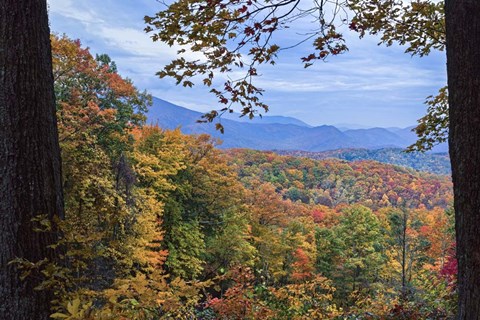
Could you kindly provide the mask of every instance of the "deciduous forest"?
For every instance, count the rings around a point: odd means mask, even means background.
[[[449,96],[446,87],[428,101],[428,113],[415,128],[421,140],[409,149],[423,151],[449,138],[452,176],[430,173],[439,170],[424,162],[417,170],[370,160],[312,159],[291,151],[285,155],[247,149],[219,150],[220,141],[205,134],[189,135],[146,122],[152,96],[119,73],[115,62],[106,54],[93,55],[80,41],[49,32],[46,1],[5,0],[0,9],[0,114],[1,230],[0,319],[215,319],[224,320],[257,319],[480,319],[478,256],[478,166],[480,123],[478,110],[478,54],[479,4],[471,0],[438,2],[422,0],[406,3],[381,0],[333,2],[355,13],[346,26],[363,37],[369,33],[381,36],[381,42],[407,44],[407,52],[423,56],[434,50],[447,50]],[[215,75],[231,71],[232,66],[248,70],[244,79],[225,82],[223,90],[210,89],[225,108],[208,113],[199,121],[210,122],[231,109],[231,102],[242,105],[241,114],[252,117],[261,109],[269,109],[261,100],[262,90],[253,84],[259,64],[273,63],[280,48],[268,42],[273,32],[297,19],[292,14],[300,2],[287,0],[258,6],[256,1],[212,0],[198,2],[181,0],[144,21],[154,41],[192,46],[191,50],[204,53],[209,60],[189,62],[179,57],[157,74],[161,77],[169,76],[189,88],[196,75],[209,88]],[[348,51],[342,34],[334,27],[338,20],[325,21],[325,11],[319,11],[320,30],[314,43],[315,52],[302,58],[304,66]],[[243,66],[240,52],[247,48],[253,63]],[[226,50],[227,42],[242,40],[234,51]],[[273,9],[266,17],[258,13]],[[322,0],[314,9],[324,9]],[[217,130],[229,130],[218,123]]]
[[[49,247],[61,258],[54,260],[29,261],[19,258],[12,262],[21,272],[21,278],[42,277],[35,289],[54,291],[51,318],[58,319],[355,319],[361,318],[446,319],[454,315],[456,300],[456,268],[451,183],[448,178],[370,161],[315,160],[250,150],[220,150],[215,147],[218,142],[205,135],[190,136],[143,123],[150,95],[138,91],[132,83],[117,73],[115,63],[106,55],[92,56],[80,42],[63,36],[52,36],[53,62],[65,205],[65,219],[52,222],[40,214],[33,219],[35,233],[45,233],[60,230],[59,240]]]

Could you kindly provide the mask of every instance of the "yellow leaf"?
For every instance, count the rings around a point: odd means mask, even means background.
[[[50,318],[58,319],[62,319],[69,318],[69,316],[62,313],[57,313],[59,312],[52,314],[51,313]]]
[[[67,309],[70,314],[72,315],[76,315],[78,313],[80,304],[80,299],[77,298],[72,301],[74,302],[69,302],[67,305]]]

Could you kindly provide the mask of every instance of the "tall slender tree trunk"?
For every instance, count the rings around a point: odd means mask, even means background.
[[[402,237],[401,241],[402,247],[402,259],[401,263],[402,271],[402,299],[404,302],[407,298],[407,281],[406,271],[407,261],[406,257],[407,251],[407,228],[408,220],[406,208],[402,208],[402,228],[401,233],[402,231],[401,237]]]
[[[7,263],[15,258],[24,258],[34,263],[45,258],[54,259],[54,253],[46,247],[56,241],[54,233],[33,232],[31,219],[39,215],[47,215],[51,219],[55,215],[63,216],[60,163],[60,154],[56,121],[50,42],[46,0],[0,0],[0,209],[0,319],[17,320],[48,319],[51,293],[33,290],[39,279],[33,276],[21,281],[16,267]]]
[[[449,143],[454,191],[454,204],[456,219],[456,235],[458,266],[458,288],[459,292],[458,313],[458,319],[472,320],[480,319],[480,0],[445,0],[447,40],[447,67],[448,75],[450,122]]]

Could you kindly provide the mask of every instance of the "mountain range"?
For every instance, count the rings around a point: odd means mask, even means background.
[[[404,148],[416,141],[416,134],[410,130],[414,127],[402,128],[373,128],[357,129],[339,128],[329,125],[311,126],[302,121],[292,117],[272,116],[255,117],[252,121],[246,117],[241,117],[237,114],[224,115],[218,120],[225,128],[224,135],[215,129],[215,123],[198,123],[197,120],[201,119],[202,113],[179,106],[158,98],[153,98],[153,104],[147,115],[147,123],[152,124],[157,124],[161,127],[167,129],[180,128],[184,134],[197,134],[206,133],[223,141],[219,148],[247,148],[261,150],[298,150],[314,152],[350,148],[378,149],[385,148]],[[436,147],[433,152],[447,152],[447,145],[443,144]]]
[[[419,171],[427,172],[440,175],[447,175],[451,174],[450,156],[446,152],[438,153],[405,152],[400,148],[365,149],[357,148],[353,149],[341,149],[318,152],[314,152],[294,150],[276,150],[275,152],[281,155],[285,155],[297,157],[308,158],[318,160],[331,159],[329,158],[345,160],[349,162],[369,160],[373,160],[378,162],[392,164],[398,166],[410,168]]]

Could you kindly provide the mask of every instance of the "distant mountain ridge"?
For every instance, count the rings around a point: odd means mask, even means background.
[[[246,123],[263,124],[292,124],[305,127],[314,127],[298,119],[292,117],[282,116],[273,116],[267,115],[257,116],[251,119],[246,116],[241,117],[240,113],[225,113],[221,118],[231,120],[238,122]]]
[[[339,159],[349,161],[357,161],[372,160],[376,161],[414,169],[420,171],[443,175],[449,175],[451,172],[450,159],[448,153],[407,153],[399,148],[386,148],[373,150],[365,149],[342,149],[319,152],[297,151],[273,151],[281,155],[309,158],[316,160],[335,159]]]
[[[389,130],[384,128],[350,129],[342,131],[333,126],[325,125],[313,127],[297,119],[291,117],[271,116],[264,116],[260,118],[254,118],[252,122],[246,118],[236,118],[231,114],[219,120],[225,128],[225,133],[223,134],[216,130],[214,123],[197,123],[197,120],[201,119],[202,113],[179,106],[158,98],[153,98],[153,105],[147,115],[147,123],[156,124],[165,129],[174,129],[179,127],[184,134],[197,134],[206,133],[223,141],[221,148],[247,148],[261,150],[298,150],[314,152],[350,148],[380,149],[385,148],[404,148],[416,141],[416,137],[410,128],[401,129],[396,127]],[[436,152],[447,151],[446,145],[436,147]]]

